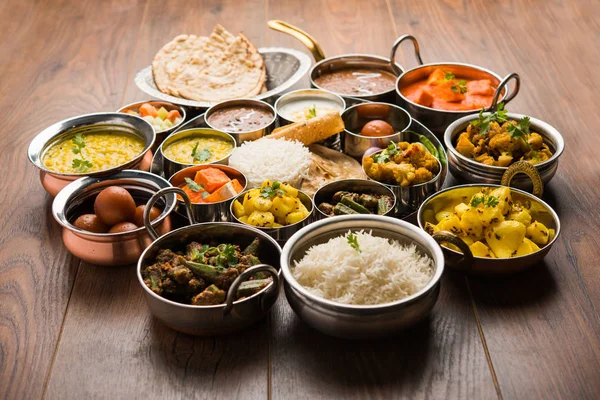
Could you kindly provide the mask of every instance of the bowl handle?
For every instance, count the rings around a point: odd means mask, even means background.
[[[501,81],[494,94],[491,105],[486,111],[494,112],[497,108],[498,102],[502,91],[506,86],[510,80],[515,79],[515,86],[513,91],[506,97],[501,101],[505,105],[509,103],[518,93],[520,89],[520,76],[516,73],[512,73],[508,75]]]
[[[269,264],[258,264],[247,269],[234,280],[227,293],[226,304],[223,310],[223,316],[227,316],[233,309],[233,303],[237,294],[238,289],[242,282],[247,280],[252,275],[258,272],[267,272],[273,277],[273,283],[268,285],[263,296],[268,297],[278,294],[279,288],[279,278],[277,270]],[[261,307],[265,312],[264,302],[261,302]]]
[[[462,252],[463,257],[455,263],[449,264],[453,269],[461,270],[466,272],[470,271],[473,265],[474,258],[471,250],[467,244],[464,241],[454,234],[448,231],[438,231],[440,232],[435,232],[432,236],[435,241],[440,245],[445,242],[452,244],[458,247]]]
[[[268,27],[272,29],[280,32],[285,33],[295,38],[305,45],[312,54],[316,63],[326,58],[321,47],[313,37],[303,30],[293,25],[283,21],[279,20],[271,20],[267,22]]]
[[[531,180],[533,184],[533,195],[541,199],[543,192],[543,182],[539,173],[535,167],[530,163],[526,161],[521,160],[516,162],[507,168],[501,179],[501,185],[510,187],[510,184],[514,176],[520,173],[526,174]]]
[[[181,188],[175,187],[168,187],[159,190],[150,198],[146,204],[143,215],[144,225],[148,233],[152,240],[156,240],[159,236],[159,235],[151,224],[150,219],[150,211],[152,207],[158,200],[168,194],[174,193],[180,195],[184,200],[186,208],[188,218],[191,224],[195,224],[196,222],[193,216],[191,206],[191,202],[187,194]]]
[[[420,66],[424,64],[421,57],[419,45],[417,40],[414,36],[406,34],[406,35],[401,36],[396,40],[391,49],[390,62],[393,69],[398,76],[404,72],[402,66],[398,66],[395,61],[397,51],[401,43],[407,40],[411,40],[414,46],[415,51],[415,55]]]

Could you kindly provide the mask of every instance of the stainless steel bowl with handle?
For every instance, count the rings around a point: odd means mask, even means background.
[[[398,77],[396,85],[397,104],[407,110],[412,117],[420,121],[426,126],[441,140],[447,127],[456,120],[464,116],[479,112],[479,108],[461,111],[442,110],[424,106],[410,100],[401,92],[405,87],[428,77],[436,68],[441,68],[446,72],[450,72],[459,78],[476,79],[486,79],[491,81],[492,86],[496,88],[489,110],[496,109],[498,102],[509,103],[518,94],[520,87],[520,78],[518,74],[512,73],[503,78],[491,71],[482,67],[465,63],[441,62],[424,64],[421,57],[419,45],[415,37],[408,35],[403,35],[397,39],[392,48],[390,60],[395,60],[397,50],[402,43],[408,40],[413,43],[417,60],[419,65],[411,69],[405,69],[395,63],[392,64]],[[510,90],[508,84],[511,80],[515,80],[514,89]]]
[[[508,167],[492,166],[478,162],[461,154],[456,148],[456,142],[460,134],[465,131],[471,122],[478,119],[478,115],[470,115],[459,119],[448,126],[444,136],[444,142],[448,152],[448,159],[451,171],[453,175],[469,183],[499,184]],[[547,123],[536,118],[530,118],[530,131],[539,133],[552,152],[552,156],[547,160],[534,165],[544,184],[548,184],[555,174],[558,168],[559,157],[563,154],[565,144],[562,135],[553,127]],[[525,176],[516,176],[512,181],[512,186],[525,190],[531,190],[531,179]],[[512,113],[507,113],[507,119],[518,121],[526,115]],[[482,115],[489,115],[489,112]]]
[[[232,333],[246,328],[264,317],[270,310],[276,301],[279,290],[281,247],[268,235],[252,227],[233,223],[219,222],[195,224],[190,210],[188,214],[192,225],[180,228],[160,237],[148,224],[148,234],[155,240],[142,254],[137,265],[137,278],[144,291],[144,296],[151,312],[157,319],[174,330],[188,334],[205,336]],[[251,267],[237,277],[230,287],[224,304],[200,306],[181,303],[164,298],[151,290],[144,281],[143,270],[153,263],[161,249],[181,250],[192,241],[203,243],[233,243],[243,248],[249,245],[255,238],[259,238],[261,242],[258,252],[258,257],[263,264]],[[260,291],[246,298],[235,300],[235,295],[240,284],[257,272],[263,271],[272,276],[273,282]],[[153,203],[159,199],[158,195],[150,199],[146,208],[149,209]],[[173,192],[179,194],[184,193],[180,188],[171,188]],[[149,215],[144,214],[145,222],[149,222]]]
[[[148,171],[152,161],[152,148],[156,136],[153,128],[148,122],[136,116],[120,113],[95,113],[69,118],[51,125],[38,134],[31,142],[28,148],[28,157],[31,163],[40,170],[40,179],[43,187],[51,196],[55,196],[68,184],[84,176],[97,177],[107,176],[125,169],[136,169]],[[130,160],[120,165],[97,172],[85,173],[61,173],[50,170],[44,164],[43,158],[46,152],[53,144],[74,136],[79,133],[83,134],[108,131],[119,132],[134,135],[144,141],[144,149]]]
[[[433,308],[438,298],[440,287],[440,279],[444,270],[444,257],[438,244],[427,234],[412,224],[389,217],[370,215],[343,216],[321,220],[305,227],[292,236],[283,249],[281,256],[281,267],[284,279],[285,294],[293,310],[301,319],[314,328],[328,335],[352,339],[367,339],[387,336],[409,327],[426,318]],[[405,245],[415,244],[419,252],[428,256],[433,260],[434,269],[432,277],[425,287],[412,295],[390,303],[375,305],[353,305],[343,304],[324,299],[310,292],[295,279],[292,273],[295,263],[302,259],[308,249],[312,246],[324,243],[331,239],[345,234],[349,231],[361,231],[370,231],[372,235],[393,240]]]
[[[152,241],[143,226],[131,231],[119,233],[94,233],[77,228],[73,223],[80,215],[94,212],[94,201],[97,195],[104,189],[110,186],[118,186],[127,190],[132,196],[138,206],[144,204],[156,192],[170,187],[169,182],[158,176],[147,172],[132,170],[123,170],[107,177],[83,177],[67,185],[55,198],[52,205],[52,213],[54,218],[62,227],[62,237],[65,247],[75,256],[91,264],[110,266],[117,266],[135,263],[142,252]],[[158,207],[162,210],[161,214],[152,222],[152,226],[162,234],[169,232],[172,228],[170,215],[176,204],[175,195],[165,196]]]
[[[543,192],[543,184],[537,171],[528,163],[523,160],[509,167],[503,178],[501,185],[493,184],[471,184],[451,187],[443,190],[426,199],[418,210],[417,219],[418,225],[424,230],[427,222],[435,224],[434,216],[437,210],[441,209],[441,205],[449,207],[469,199],[484,188],[496,189],[504,186],[509,188],[512,178],[518,173],[525,173],[533,182],[533,195],[520,189],[511,188],[511,196],[513,201],[517,201],[527,206],[533,220],[540,222],[550,229],[554,229],[555,233],[551,240],[537,251],[526,255],[507,258],[491,258],[474,256],[468,245],[458,236],[451,232],[443,231],[434,233],[433,238],[440,243],[448,242],[460,248],[460,252],[444,246],[443,250],[447,260],[447,267],[465,272],[478,275],[500,275],[511,274],[525,270],[529,268],[542,260],[550,250],[560,234],[561,227],[559,218],[555,211],[540,198]]]

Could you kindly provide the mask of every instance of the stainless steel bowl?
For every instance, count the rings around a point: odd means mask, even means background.
[[[224,140],[233,144],[233,148],[225,157],[207,164],[216,164],[227,165],[229,158],[236,146],[236,141],[232,136],[224,132],[212,129],[200,128],[181,130],[170,135],[162,144],[159,149],[162,155],[163,163],[163,170],[164,176],[169,177],[173,175],[184,168],[199,164],[191,164],[181,163],[170,159],[165,155],[164,150],[170,145],[179,140],[190,137],[218,138]]]
[[[479,119],[477,115],[470,115],[453,122],[446,130],[444,137],[444,142],[448,151],[448,158],[452,174],[469,183],[499,184],[508,167],[491,166],[480,163],[461,154],[456,150],[455,145],[459,135],[466,130],[471,121]],[[557,171],[559,158],[564,150],[564,140],[560,133],[553,127],[545,122],[535,118],[530,118],[530,130],[541,135],[553,154],[548,160],[534,165],[545,185],[550,181]],[[524,176],[516,176],[512,182],[512,186],[525,190],[531,190],[531,180]],[[521,114],[508,113],[507,117],[512,120],[518,120],[525,116]]]
[[[186,116],[186,112],[184,107],[172,103],[160,101],[151,100],[147,101],[131,103],[121,108],[116,112],[126,113],[129,111],[134,111],[138,113],[140,108],[143,104],[148,103],[158,108],[163,107],[168,111],[177,110],[181,115],[181,121],[169,128],[164,130],[158,131],[157,132],[155,128],[156,139],[152,148],[153,153],[159,147],[166,137],[176,130],[185,122]]]
[[[230,206],[235,197],[215,203],[191,203],[192,214],[196,222],[225,222],[231,220]],[[239,171],[235,168],[223,165],[212,164],[206,165],[199,165],[186,168],[178,172],[171,177],[168,181],[175,187],[180,187],[185,184],[185,178],[189,178],[193,180],[197,172],[203,169],[210,168],[216,168],[223,171],[232,179],[237,179],[243,187],[242,192],[246,190],[247,184],[246,177]],[[185,202],[178,198],[176,211],[182,214],[185,212]]]
[[[461,248],[462,253],[445,247],[443,249],[449,267],[473,274],[484,275],[500,275],[520,272],[534,265],[542,260],[549,251],[559,236],[561,227],[559,218],[555,211],[546,203],[536,196],[519,189],[511,188],[511,197],[515,200],[520,200],[524,205],[527,201],[531,206],[530,210],[538,210],[532,213],[532,218],[542,223],[548,228],[555,229],[556,233],[552,241],[547,244],[538,251],[524,256],[507,258],[486,258],[473,256],[469,248],[461,239],[449,232],[435,233],[433,238],[440,242],[450,241]],[[490,184],[470,184],[448,188],[427,198],[418,210],[417,219],[419,226],[424,230],[426,222],[437,223],[431,217],[432,212],[439,208],[438,204],[459,204],[465,197],[470,198],[484,187],[488,187],[494,189],[503,186]]]
[[[342,149],[344,153],[360,161],[367,150],[374,147],[383,148],[387,147],[390,143],[400,141],[403,132],[411,128],[412,119],[409,113],[405,110],[395,105],[386,103],[373,103],[358,104],[348,108],[343,112],[342,117],[345,127],[342,137]],[[387,136],[377,137],[364,136],[360,134],[361,130],[365,124],[373,120],[383,120],[389,123],[394,129],[396,133]],[[383,108],[389,110],[381,115],[368,110],[377,110]]]
[[[235,140],[237,146],[241,145],[243,142],[256,140],[271,133],[275,127],[277,120],[276,110],[266,102],[254,99],[236,99],[226,101],[216,104],[208,109],[204,116],[206,124],[212,129],[225,132],[232,136]],[[269,124],[257,130],[244,132],[233,132],[227,129],[217,127],[212,124],[210,120],[212,115],[216,112],[225,108],[239,106],[240,107],[247,106],[262,109],[271,113],[273,117]]]
[[[396,205],[396,197],[391,189],[380,183],[372,180],[360,179],[345,179],[328,183],[322,186],[314,193],[313,202],[315,205],[315,217],[318,219],[328,218],[329,216],[321,211],[318,206],[324,202],[330,202],[334,194],[339,191],[347,191],[378,195],[387,195],[393,199],[394,205],[389,211],[384,214],[386,216],[393,216]]]
[[[193,335],[217,335],[231,333],[246,328],[264,317],[270,310],[276,301],[279,290],[280,271],[279,262],[281,248],[274,240],[264,233],[251,227],[232,223],[216,222],[196,224],[178,229],[160,237],[153,235],[155,240],[143,253],[139,259],[137,267],[137,278],[144,291],[144,296],[152,314],[164,324],[177,331]],[[159,251],[163,249],[182,249],[193,240],[202,243],[222,242],[238,244],[242,248],[250,244],[257,237],[261,239],[261,246],[259,250],[259,258],[264,264],[250,268],[236,278],[229,290],[225,305],[197,306],[180,303],[163,298],[150,290],[143,281],[142,270],[153,263]],[[261,291],[249,297],[235,301],[233,295],[240,283],[259,271],[268,272],[273,278],[273,282]]]
[[[464,111],[455,111],[441,110],[423,106],[409,100],[400,92],[403,88],[415,82],[425,79],[437,68],[443,68],[444,72],[452,72],[456,77],[472,79],[489,79],[493,86],[497,88],[491,105],[487,110],[494,110],[499,102],[508,103],[518,94],[520,87],[520,78],[518,74],[512,73],[503,78],[493,72],[482,67],[470,64],[447,62],[423,64],[417,40],[412,35],[402,35],[395,43],[392,48],[391,59],[395,59],[397,50],[402,42],[409,40],[413,42],[415,49],[415,54],[420,66],[406,70],[394,63],[398,78],[396,84],[397,104],[407,110],[412,117],[420,121],[442,140],[445,131],[449,124],[464,116],[479,112],[479,109]],[[515,88],[509,91],[508,84],[511,80],[515,80]]]
[[[444,257],[440,247],[429,235],[409,223],[389,217],[370,215],[344,216],[321,220],[302,229],[292,236],[283,249],[281,256],[281,268],[285,281],[284,287],[287,299],[295,313],[303,320],[314,328],[326,334],[338,337],[354,339],[367,339],[390,335],[413,325],[426,317],[435,305],[439,294],[441,277],[444,269]],[[312,294],[295,280],[291,271],[295,262],[299,261],[310,247],[326,242],[330,239],[349,232],[363,230],[372,232],[373,235],[397,241],[403,244],[415,244],[420,252],[429,256],[433,260],[435,269],[431,281],[419,292],[395,302],[378,305],[346,305],[327,300]]]
[[[426,138],[434,146],[438,153],[438,159],[440,171],[430,181],[420,184],[407,186],[394,185],[380,182],[391,189],[396,197],[396,205],[394,213],[396,217],[403,218],[416,211],[426,198],[442,189],[448,172],[447,157],[445,150],[438,139],[429,131],[419,126],[419,130],[423,134],[419,134],[410,130],[402,132],[398,141],[405,141],[410,143],[421,142]],[[368,152],[364,155],[374,155],[381,152],[381,150],[372,153]],[[413,122],[418,122],[414,119]]]
[[[124,170],[107,177],[83,177],[67,185],[55,198],[52,205],[52,214],[56,221],[63,227],[62,236],[65,247],[75,256],[89,263],[98,265],[113,266],[131,264],[136,262],[144,249],[152,242],[144,227],[129,232],[100,234],[81,230],[72,224],[79,215],[87,213],[93,213],[93,204],[96,196],[104,189],[109,186],[119,186],[128,190],[138,205],[145,204],[154,193],[164,188],[170,187],[169,181],[148,172],[129,170]],[[152,225],[162,234],[171,231],[171,223],[169,215],[175,207],[175,195],[171,195],[164,198],[159,207],[162,211],[158,218],[152,221]]]
[[[52,196],[56,196],[66,185],[83,176],[97,177],[106,176],[125,169],[138,169],[146,171],[150,168],[152,160],[151,148],[155,140],[155,132],[151,125],[141,118],[131,115],[120,113],[94,113],[70,118],[51,125],[38,134],[31,142],[28,148],[28,158],[40,171],[40,177],[43,188]],[[138,136],[144,141],[145,145],[141,153],[126,163],[103,171],[88,173],[61,173],[52,171],[46,168],[43,162],[44,153],[55,143],[66,138],[74,136],[78,133],[89,133],[108,130],[128,133]]]
[[[313,221],[314,208],[314,204],[310,196],[299,190],[298,193],[298,198],[309,211],[309,215],[301,221],[294,224],[288,225],[278,228],[254,227],[267,234],[279,242],[282,243],[286,241],[297,231],[308,224]],[[233,201],[230,203],[230,214],[231,220],[244,225],[249,226],[238,219],[233,212]],[[244,196],[251,189],[243,191],[234,200],[238,200],[242,204]]]

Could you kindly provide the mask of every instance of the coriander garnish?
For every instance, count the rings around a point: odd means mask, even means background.
[[[274,181],[271,186],[265,186],[261,191],[261,196],[265,198],[271,198],[277,196],[284,196],[284,192],[281,188],[280,190],[281,184],[281,183],[277,181]]]
[[[497,197],[493,196],[487,196],[486,194],[482,194],[482,195],[474,197],[471,199],[470,206],[476,208],[481,204],[485,207],[494,207],[498,205],[499,204],[499,200]]]
[[[184,177],[185,181],[190,189],[195,192],[199,192],[203,190],[205,190],[204,189],[203,185],[197,183],[193,180],[187,177]]]
[[[500,124],[508,121],[507,112],[504,108],[504,103],[499,103],[495,112],[484,116],[484,110],[483,108],[480,110],[478,119],[471,122],[471,125],[478,129],[479,134],[487,134],[490,129],[490,122],[496,122]]]
[[[390,161],[390,156],[393,156],[399,154],[396,144],[392,142],[380,153],[373,156],[373,161],[376,163],[385,163]]]
[[[83,155],[82,150],[86,146],[83,134],[76,134],[72,141],[73,145],[71,149],[74,154],[79,154],[81,158],[75,158],[72,162],[72,168],[77,172],[82,173],[86,171],[94,165],[90,161],[85,159]]]
[[[511,138],[515,139],[520,138],[527,146],[531,152],[534,158],[537,158],[537,153],[533,149],[529,143],[528,140],[531,133],[529,129],[530,123],[530,117],[525,116],[519,120],[516,125],[510,123],[506,128],[507,132],[509,132]]]
[[[308,109],[308,119],[309,119],[317,117],[316,105],[314,103],[312,107]]]
[[[208,147],[206,147],[198,152],[198,148],[199,142],[196,142],[191,154],[194,161],[198,161],[203,162],[207,161],[212,157],[212,153]]]
[[[445,72],[445,79],[448,81],[453,80],[455,79],[455,75],[453,73],[449,72]]]
[[[359,253],[361,252],[361,250],[359,246],[357,236],[351,233],[349,233],[347,237],[347,241],[350,246]]]
[[[461,94],[465,94],[467,91],[466,84],[468,83],[464,80],[459,80],[458,83],[458,85],[453,85],[451,86],[451,90],[456,93],[460,92]]]

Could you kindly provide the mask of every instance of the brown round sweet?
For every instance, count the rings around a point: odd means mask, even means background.
[[[144,226],[143,215],[145,209],[145,205],[141,205],[137,207],[135,211],[135,215],[133,221],[137,226]],[[161,210],[155,207],[152,207],[150,211],[150,221],[152,221],[158,217],[161,213]]]
[[[105,224],[94,214],[83,214],[74,221],[74,225],[78,228],[89,232],[98,233],[107,233],[110,227]]]
[[[130,222],[122,222],[117,224],[110,228],[109,233],[119,233],[126,232],[134,230],[138,228],[138,226]]]
[[[365,124],[361,130],[361,135],[365,136],[376,137],[381,137],[393,135],[395,133],[394,129],[390,124],[385,121],[381,120],[373,120]]]
[[[129,192],[124,188],[116,186],[110,186],[100,192],[95,200],[94,205],[95,214],[107,225],[112,226],[122,222],[133,221],[136,209],[135,201]]]

